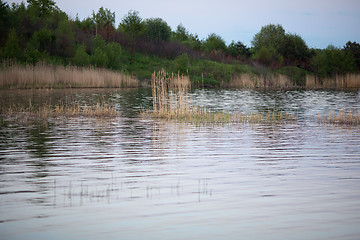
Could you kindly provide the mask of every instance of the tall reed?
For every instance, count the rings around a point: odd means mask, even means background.
[[[2,106],[0,109],[0,115],[6,118],[11,116],[20,117],[26,119],[31,118],[42,119],[46,119],[50,117],[99,117],[103,118],[110,117],[116,117],[117,113],[116,106],[114,107],[98,103],[94,106],[81,106],[78,104],[66,104],[62,103],[52,106],[47,104],[37,107],[33,106],[30,101],[28,107],[18,106]]]
[[[179,75],[169,74],[163,69],[161,71],[153,73],[151,81],[152,85],[153,103],[153,114],[158,116],[173,115],[179,114],[184,112],[189,111],[188,99],[187,92],[190,87],[190,81],[188,77]]]
[[[81,87],[90,88],[105,88],[109,87],[120,88],[130,88],[139,86],[139,81],[124,73],[109,70],[105,69],[70,66],[56,66],[44,63],[38,63],[35,65],[23,65],[4,62],[0,70],[0,88],[77,88]]]
[[[330,111],[328,115],[326,116],[318,116],[318,122],[324,124],[333,124],[338,125],[336,124],[345,125],[360,125],[360,115],[356,110],[352,111],[352,110],[347,111],[343,110],[338,110],[340,111]]]
[[[190,82],[188,77],[181,76],[167,73],[163,70],[162,70],[152,75],[153,111],[148,110],[141,113],[145,116],[191,122],[202,123],[244,123],[249,122],[253,123],[264,122],[278,122],[289,118],[289,116],[280,112],[276,112],[275,110],[262,113],[243,114],[239,113],[230,113],[226,111],[213,111],[208,108],[201,108],[193,105],[189,96],[188,95],[188,91],[190,86]]]

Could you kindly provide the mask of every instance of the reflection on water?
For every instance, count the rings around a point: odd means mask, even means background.
[[[191,94],[198,104],[231,111],[254,111],[272,108],[299,113],[301,122],[268,125],[256,124],[205,125],[201,126],[140,118],[138,114],[140,106],[146,107],[152,105],[148,90],[97,90],[47,91],[6,91],[1,96],[1,104],[19,102],[37,104],[47,101],[54,103],[68,99],[85,104],[98,101],[112,102],[121,111],[117,119],[88,119],[84,118],[56,119],[25,125],[15,122],[8,122],[0,127],[0,239],[221,239],[358,239],[360,235],[360,176],[360,129],[355,127],[324,126],[316,123],[317,114],[333,109],[360,109],[359,92],[308,92],[304,91],[276,92],[209,90],[196,90]]]

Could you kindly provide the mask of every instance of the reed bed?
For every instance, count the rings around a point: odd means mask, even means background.
[[[340,111],[330,111],[328,115],[329,116],[318,116],[318,122],[324,124],[331,124],[338,125],[336,124],[343,125],[360,125],[360,114],[356,111],[351,110],[347,111],[343,110],[338,110]]]
[[[270,76],[250,74],[244,73],[245,74],[234,75],[228,84],[229,87],[234,88],[251,88],[249,89],[258,88],[265,88],[269,87],[274,88],[283,88],[287,89],[296,87],[288,77],[282,74],[273,74]]]
[[[32,118],[39,119],[46,119],[52,117],[102,117],[100,118],[117,117],[117,112],[116,107],[113,107],[97,103],[96,106],[81,106],[77,104],[69,105],[71,104],[64,104],[62,103],[55,106],[51,106],[47,104],[42,105],[44,106],[36,107],[32,106],[30,101],[29,107],[17,106],[12,106],[0,109],[0,114],[5,117],[12,117],[10,116],[20,117],[24,119],[28,119]]]
[[[188,77],[181,76],[167,73],[163,70],[162,70],[152,75],[153,110],[146,110],[142,112],[142,115],[146,117],[152,117],[166,119],[170,120],[171,119],[180,121],[202,123],[244,123],[248,122],[252,123],[263,122],[277,122],[292,118],[290,116],[274,110],[261,113],[241,114],[243,113],[231,113],[224,111],[214,111],[208,108],[202,108],[192,105],[190,97],[187,95],[190,88],[190,82]]]
[[[38,63],[35,65],[25,65],[6,63],[4,63],[0,69],[0,88],[60,88],[133,88],[139,86],[139,81],[124,73],[108,70],[107,69],[79,67],[73,66],[55,66],[44,63]]]

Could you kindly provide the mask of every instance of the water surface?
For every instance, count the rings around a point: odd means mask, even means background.
[[[275,108],[282,111],[299,114],[299,121],[279,124],[246,124],[198,125],[141,118],[138,114],[141,108],[151,106],[151,90],[129,90],[89,89],[83,90],[1,91],[0,104],[34,104],[68,102],[87,104],[103,101],[117,106],[119,117],[109,119],[87,118],[62,118],[26,123],[4,120],[0,129],[0,239],[360,239],[360,128],[318,124],[317,119],[318,114],[325,114],[332,110],[360,109],[360,92],[305,91],[267,92],[248,90],[196,90],[190,95],[198,105],[229,111],[252,112]]]

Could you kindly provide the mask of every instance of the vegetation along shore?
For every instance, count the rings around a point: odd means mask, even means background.
[[[50,0],[32,0],[27,3],[14,3],[12,5],[0,0],[0,31],[0,58],[3,63],[0,69],[0,88],[123,87],[150,86],[152,73],[162,70],[187,76],[192,85],[198,87],[268,88],[339,88],[360,89],[360,43],[349,41],[341,49],[330,45],[325,49],[310,49],[299,35],[286,32],[282,25],[269,24],[261,28],[253,38],[251,46],[246,46],[240,41],[234,41],[227,45],[221,36],[211,32],[206,39],[200,39],[196,34],[190,33],[181,23],[174,30],[161,18],[142,19],[138,12],[130,11],[121,20],[119,25],[115,27],[115,12],[102,7],[85,19],[71,18],[57,6],[55,2]]]

